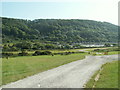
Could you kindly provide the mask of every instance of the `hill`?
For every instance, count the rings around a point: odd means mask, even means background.
[[[94,42],[98,43],[101,42],[117,42],[118,34],[118,26],[112,24],[107,22],[101,22],[90,20],[86,20],[72,19],[68,20],[60,19],[44,19],[28,20],[18,19],[8,18],[2,17],[2,31],[3,43],[10,42],[18,41],[23,40],[34,41],[56,43],[54,42],[65,43],[77,43]]]

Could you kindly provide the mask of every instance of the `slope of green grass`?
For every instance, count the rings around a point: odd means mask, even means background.
[[[46,70],[51,69],[58,66],[74,61],[82,59],[85,57],[84,54],[73,54],[69,55],[57,55],[53,56],[49,55],[41,56],[26,56],[13,58],[9,58],[8,60],[4,58],[3,60],[2,58],[2,68],[3,66],[2,72],[3,77],[2,75],[2,77],[3,81],[2,79],[2,84],[6,84],[12,82],[26,77],[32,75]]]
[[[105,64],[102,66],[103,70],[101,71],[100,76],[98,80],[98,81],[95,82],[95,88],[118,88],[118,61],[113,61],[113,62]],[[86,88],[92,88],[94,83],[94,80],[97,74],[98,74],[98,70],[88,82],[86,85]]]

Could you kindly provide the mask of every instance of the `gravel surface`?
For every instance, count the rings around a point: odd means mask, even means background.
[[[96,70],[100,69],[101,65],[107,62],[110,62],[114,60],[118,60],[118,55],[108,55],[104,56],[86,56],[86,58],[85,59],[72,62],[58,67],[47,71],[42,72],[37,74],[15,82],[13,82],[9,84],[3,86],[0,88],[83,88],[84,85],[90,78],[95,72]]]

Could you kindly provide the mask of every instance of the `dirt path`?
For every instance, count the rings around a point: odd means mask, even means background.
[[[100,69],[101,65],[107,62],[113,61],[114,60],[118,60],[118,55],[109,55],[105,56],[85,56],[87,57],[83,60],[80,60],[64,65],[58,67],[41,73],[37,74],[21,80],[11,83],[2,87],[6,88],[83,88],[84,85],[90,78],[94,73],[96,70]]]

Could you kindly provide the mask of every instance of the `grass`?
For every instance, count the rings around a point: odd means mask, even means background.
[[[110,51],[112,52],[108,52],[108,55],[118,54],[120,52],[116,51]]]
[[[2,58],[2,80],[3,78],[2,82],[2,85],[18,80],[34,74],[50,69],[55,68],[53,67],[57,67],[64,64],[69,63],[73,61],[79,60],[84,58],[85,57],[85,53],[76,53],[78,54],[64,55],[59,55],[51,56],[47,55],[43,56],[25,56],[21,57],[9,58],[8,60],[4,58],[3,60]]]
[[[113,61],[113,62],[105,64],[102,66],[103,69],[100,74],[100,78],[98,80],[95,84],[95,88],[118,88],[118,61]],[[86,86],[86,88],[92,88],[94,83],[94,80],[99,71],[97,71],[87,83]]]
[[[47,50],[47,51],[51,51],[52,53],[63,53],[63,52],[69,52],[70,51],[70,52],[79,52],[79,50],[91,51],[95,49],[105,49],[105,48],[82,48],[82,49],[68,49],[68,50],[59,50],[59,49],[58,50],[56,49],[56,50]],[[7,52],[10,52],[16,54],[20,53],[21,51],[7,51]],[[35,51],[28,51],[29,54],[31,54],[34,53]],[[46,50],[40,50],[40,51],[46,51]],[[36,51],[38,51],[36,50]]]
[[[118,54],[118,51],[110,51],[110,53],[109,51],[107,55],[111,55]],[[103,54],[96,54],[99,55],[104,55],[104,52],[99,52]]]
[[[2,82],[2,85],[18,80],[37,73],[47,70],[57,67],[61,65],[66,64],[73,61],[83,59],[85,55],[90,55],[92,54],[85,53],[75,53],[77,54],[63,55],[58,55],[52,56],[48,55],[42,56],[18,56],[13,58],[9,58],[8,60],[5,58],[2,59],[2,77],[3,75],[2,80],[3,78]],[[68,51],[73,52],[77,51],[79,52],[79,50],[83,50],[90,51],[94,50],[96,48],[88,48],[86,49],[78,49],[62,50],[49,50],[53,53],[70,52]],[[110,55],[114,54],[118,54],[118,52],[117,51],[113,51],[108,53]],[[34,53],[34,51],[29,51],[29,53]],[[19,53],[17,52],[12,52],[15,53]]]

